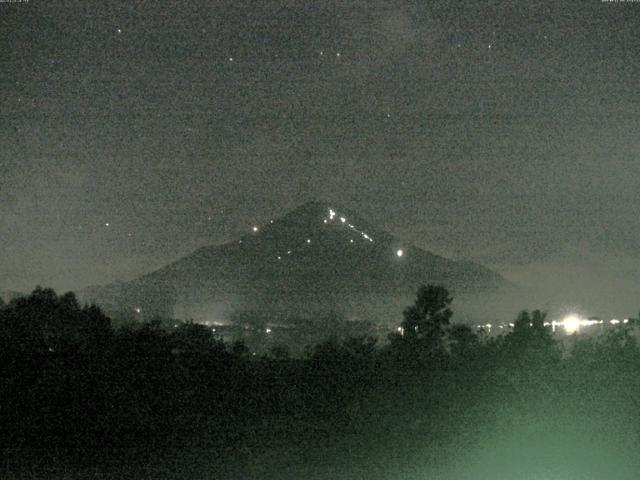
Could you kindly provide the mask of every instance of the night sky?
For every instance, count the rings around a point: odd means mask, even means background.
[[[32,0],[21,3],[0,3],[0,288],[25,291],[39,283],[63,290],[137,276],[202,246],[228,241],[306,201],[319,198],[342,205],[417,246],[448,256],[478,260],[539,292],[591,313],[634,314],[640,307],[640,2],[541,1],[256,1],[93,2]]]

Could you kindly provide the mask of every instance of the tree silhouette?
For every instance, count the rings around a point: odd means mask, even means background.
[[[424,285],[419,287],[414,305],[407,307],[403,313],[404,320],[401,322],[400,333],[393,333],[389,335],[390,346],[387,350],[389,360],[400,363],[404,368],[421,369],[425,364],[445,357],[445,336],[452,314],[450,307],[452,300],[447,289],[443,286],[431,285]]]
[[[514,322],[513,331],[506,335],[505,340],[505,348],[504,352],[508,359],[520,362],[522,367],[533,367],[555,362],[560,359],[560,352],[558,343],[554,340],[550,326],[545,326],[546,313],[539,310],[535,310],[530,313],[526,310],[522,310]]]
[[[527,343],[536,342],[547,342],[551,337],[551,329],[545,326],[546,313],[539,310],[534,310],[531,314],[527,311],[523,310],[519,314],[514,323],[514,327],[511,336],[519,341]]]
[[[403,313],[404,319],[401,324],[403,336],[408,342],[418,344],[427,349],[434,352],[441,350],[445,329],[449,324],[452,313],[450,306],[452,300],[447,289],[441,286],[427,285],[419,287],[414,305],[406,308]]]
[[[290,352],[288,347],[284,344],[278,344],[273,346],[270,350],[270,354],[273,359],[282,361],[285,360],[289,360],[290,356]]]
[[[465,359],[467,360],[478,355],[480,346],[480,340],[477,334],[468,325],[458,324],[450,327],[448,331],[448,341],[451,355],[456,359],[461,360]]]
[[[210,354],[214,353],[221,354],[225,349],[224,342],[216,338],[211,329],[205,325],[194,323],[186,323],[179,326],[172,334],[172,344],[173,348],[181,352],[192,353],[203,353]]]
[[[250,352],[248,348],[243,340],[235,340],[231,345],[231,353],[235,358],[240,359],[244,359],[248,357]]]

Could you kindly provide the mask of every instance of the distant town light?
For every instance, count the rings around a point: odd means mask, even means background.
[[[582,320],[575,314],[572,314],[565,317],[560,323],[564,328],[566,333],[570,335],[577,332],[582,324]]]
[[[398,257],[402,257],[404,254],[404,253],[402,249],[398,249],[396,253],[396,254]]]
[[[253,226],[252,228],[253,232],[258,232],[258,230],[259,230],[257,226]]]

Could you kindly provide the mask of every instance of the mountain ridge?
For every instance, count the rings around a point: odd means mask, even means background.
[[[392,303],[391,298],[409,298],[420,283],[442,283],[456,293],[491,289],[506,284],[501,276],[485,267],[468,261],[458,262],[415,247],[376,227],[350,210],[327,202],[315,200],[301,205],[282,216],[251,227],[247,233],[236,240],[219,245],[205,246],[163,267],[131,281],[86,289],[81,296],[86,300],[98,303],[108,310],[134,311],[143,315],[188,316],[200,321],[210,321],[228,318],[231,312],[241,309],[254,309],[281,314],[285,312],[309,312],[325,310],[343,310],[348,317],[355,311],[365,312],[372,303]]]

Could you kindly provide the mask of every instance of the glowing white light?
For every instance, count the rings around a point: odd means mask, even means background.
[[[139,307],[137,307],[133,310],[135,310],[135,312],[139,314],[140,312],[141,314],[141,308]]]
[[[273,224],[274,222],[274,220],[270,220],[270,224]]]
[[[227,59],[231,62],[233,62],[233,57],[229,57],[229,59]]]
[[[293,252],[290,250],[288,250],[287,253],[289,255]]]
[[[109,224],[108,222],[104,224],[107,228],[108,227],[110,226],[110,222]]]
[[[612,319],[611,321],[610,319],[610,324],[615,325],[619,324],[621,322],[617,319]]]
[[[623,320],[623,323],[626,324],[629,322],[629,319],[627,318]]]
[[[277,259],[280,260],[281,260],[281,256],[277,256]]]
[[[323,220],[324,224],[327,224],[328,223],[327,219],[325,219]]]
[[[266,328],[265,332],[268,334],[272,332],[272,330],[270,328]]]
[[[350,243],[353,244],[354,242],[354,240],[352,239],[350,239]]]
[[[484,326],[489,329],[493,328],[492,327],[492,324],[490,323],[488,323]]]
[[[338,51],[336,54],[337,57],[340,57],[341,55],[340,51],[339,53]]]
[[[340,217],[340,221],[343,223],[347,222],[346,221],[346,218],[344,217]]]
[[[396,253],[396,254],[398,257],[402,257],[404,254],[404,253],[402,249],[398,249]]]
[[[311,242],[311,239],[307,239],[306,242],[308,244],[312,243]]]
[[[567,316],[560,322],[564,328],[567,334],[571,334],[576,333],[579,329],[582,323],[581,319],[576,315],[571,314]]]
[[[330,219],[332,219],[336,216],[336,212],[334,210],[330,209],[329,210]]]
[[[118,35],[119,34],[123,33],[122,32],[122,31],[119,27],[117,30]]]
[[[253,226],[252,228],[253,232],[258,232],[259,228],[257,226]]]

